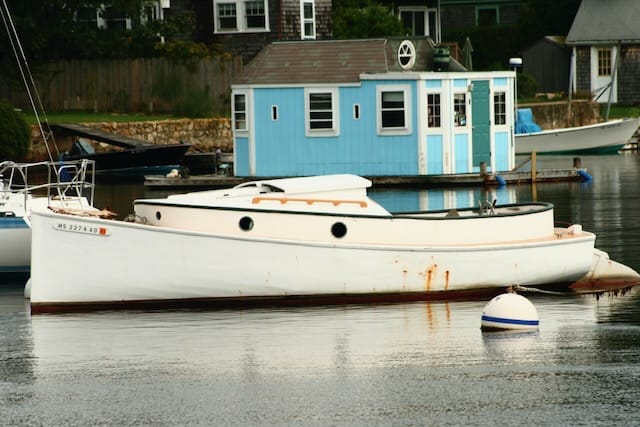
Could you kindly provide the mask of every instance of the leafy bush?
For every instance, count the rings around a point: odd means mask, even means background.
[[[31,135],[30,128],[23,117],[9,104],[0,101],[0,161],[8,160],[19,161],[24,159],[30,147],[30,139]]]
[[[518,73],[517,78],[517,92],[518,98],[534,98],[537,91],[537,83],[535,79],[532,75],[525,73]]]

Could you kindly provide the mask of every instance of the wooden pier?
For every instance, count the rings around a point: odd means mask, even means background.
[[[512,171],[502,172],[495,174],[485,172],[485,168],[481,167],[481,172],[464,174],[430,175],[420,175],[366,176],[372,181],[374,186],[385,187],[441,188],[445,187],[496,186],[508,184],[570,181],[583,181],[591,179],[586,170],[581,167],[581,162],[579,158],[573,158],[573,167],[564,169],[551,169],[537,170],[536,153],[520,164]],[[145,186],[152,187],[156,189],[207,189],[231,187],[243,182],[278,178],[282,177],[239,177],[220,174],[207,174],[203,175],[173,176],[152,175],[145,176]]]

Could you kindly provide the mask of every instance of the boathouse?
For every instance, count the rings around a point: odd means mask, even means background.
[[[513,143],[514,71],[486,72],[470,72],[450,58],[446,48],[435,45],[430,38],[280,42],[267,45],[232,83],[232,111],[234,138],[234,167],[236,176],[298,176],[333,173],[353,173],[366,176],[407,176],[476,173],[485,165],[488,173],[513,169],[515,161]]]

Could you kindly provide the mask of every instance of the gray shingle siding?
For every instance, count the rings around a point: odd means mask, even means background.
[[[622,46],[622,57],[624,60],[620,63],[618,75],[618,103],[623,104],[636,104],[640,103],[640,45],[635,45],[631,46]]]

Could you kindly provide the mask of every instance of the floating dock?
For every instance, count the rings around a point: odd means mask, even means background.
[[[591,178],[585,169],[580,167],[580,159],[574,159],[574,167],[563,169],[553,169],[537,170],[535,166],[535,155],[530,160],[523,162],[515,171],[501,172],[497,174],[483,173],[407,176],[367,176],[376,187],[402,187],[431,188],[461,186],[497,186],[506,184],[571,181],[585,181]],[[208,189],[230,187],[248,181],[278,178],[282,177],[240,177],[215,174],[179,176],[170,177],[159,175],[151,175],[145,176],[145,186],[161,189],[189,188]]]

